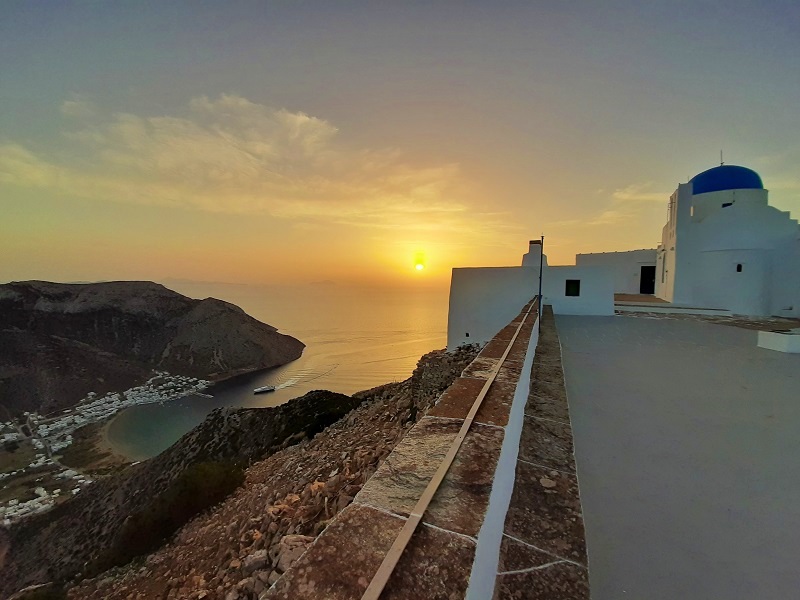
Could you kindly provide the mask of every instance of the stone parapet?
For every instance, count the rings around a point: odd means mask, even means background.
[[[526,598],[532,600],[589,600],[588,566],[584,528],[573,445],[573,438],[561,359],[561,349],[552,311],[546,305],[540,324],[538,344],[531,374],[530,390],[524,410],[519,451],[515,468],[514,487],[505,521],[493,600]]]
[[[531,366],[538,336],[538,322],[532,301],[484,347],[477,357],[442,395],[434,407],[412,428],[365,485],[348,508],[340,512],[306,552],[262,597],[272,599],[360,600],[461,429],[467,415],[519,329],[506,358],[498,370],[451,465],[386,584],[380,598],[490,598],[501,555],[501,544],[506,544],[503,530],[512,490],[524,409],[528,396]]]

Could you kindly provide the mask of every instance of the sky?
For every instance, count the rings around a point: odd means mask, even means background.
[[[242,283],[348,282],[379,285],[447,286],[453,266],[518,266],[529,240],[543,235],[550,264],[573,264],[575,253],[656,247],[666,216],[668,197],[678,184],[719,163],[746,165],[760,173],[773,205],[800,217],[800,4],[774,1],[564,2],[129,2],[6,0],[0,4],[0,282],[35,279],[69,281],[177,279]]]

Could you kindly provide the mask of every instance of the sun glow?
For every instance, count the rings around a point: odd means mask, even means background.
[[[419,249],[415,254],[413,263],[416,271],[421,272],[425,267],[425,253]]]

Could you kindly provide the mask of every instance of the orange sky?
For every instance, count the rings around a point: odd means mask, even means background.
[[[681,181],[716,164],[720,146],[728,161],[760,172],[774,206],[800,214],[798,81],[779,74],[794,71],[799,42],[785,15],[730,10],[730,2],[691,14],[663,7],[630,11],[592,4],[544,8],[514,3],[501,10],[467,7],[455,15],[444,7],[366,9],[310,3],[299,8],[230,3],[223,12],[192,6],[139,11],[127,6],[4,4],[0,9],[0,68],[4,74],[0,118],[0,281],[35,279],[66,281],[129,279],[293,283],[327,280],[394,285],[447,285],[452,266],[518,265],[528,240],[544,233],[551,264],[571,264],[576,253],[654,247],[660,237],[668,196]],[[756,19],[767,45],[742,46]]]

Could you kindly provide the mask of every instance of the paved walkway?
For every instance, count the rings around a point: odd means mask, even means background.
[[[588,600],[590,596],[587,573],[585,536],[573,452],[573,437],[564,384],[559,341],[551,307],[545,305],[531,375],[530,390],[524,410],[513,492],[505,521],[494,600]]]
[[[590,582],[593,600],[788,599],[800,596],[800,357],[756,348],[756,332],[699,322],[637,318],[558,316],[557,324],[561,341],[588,547]]]

